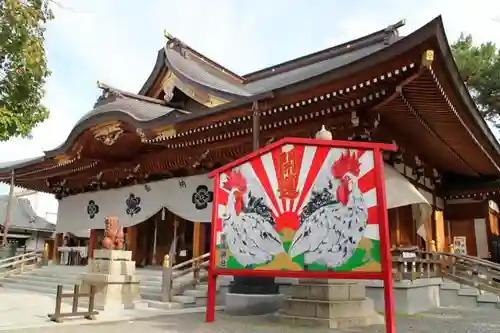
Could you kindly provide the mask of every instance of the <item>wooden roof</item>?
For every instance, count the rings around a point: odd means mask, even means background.
[[[217,65],[173,38],[169,39],[160,65],[156,67],[139,95],[119,91],[110,87],[103,87],[105,93],[99,104],[77,123],[65,143],[36,160],[0,166],[0,180],[8,182],[11,170],[15,169],[17,185],[45,192],[70,194],[105,187],[122,186],[131,182],[145,181],[211,169],[252,151],[252,108],[257,108],[260,115],[260,138],[261,144],[287,136],[310,137],[324,124],[335,131],[338,137],[353,131],[354,118],[360,117],[361,123],[356,129],[371,126],[376,138],[383,132],[442,172],[471,176],[499,176],[500,157],[498,144],[481,117],[460,78],[449,48],[440,16],[420,29],[402,39],[397,33],[398,24],[345,44],[261,71],[241,77]],[[153,94],[154,85],[170,77],[168,71],[175,76],[175,95],[185,89],[182,107],[170,96],[165,100]],[[213,105],[189,102],[195,94],[199,100],[218,102]],[[168,84],[161,89],[173,88]]]

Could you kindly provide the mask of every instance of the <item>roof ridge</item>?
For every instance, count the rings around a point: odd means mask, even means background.
[[[245,79],[241,76],[223,66],[206,56],[192,48],[178,38],[175,37],[165,31],[165,38],[168,40],[165,47],[169,47],[175,50],[184,56],[186,51],[193,55],[204,64],[208,65],[214,68],[220,72],[230,77],[234,80],[240,81],[241,84]]]
[[[163,105],[167,107],[167,102],[163,100],[150,97],[133,93],[128,92],[121,90],[100,82],[101,81],[97,81],[97,84],[98,88],[103,90],[103,92],[110,92],[115,94],[123,98],[129,98],[139,100],[145,102]],[[102,101],[101,96],[100,98],[102,103]],[[101,103],[95,103],[98,104],[103,104]],[[106,97],[103,98],[106,99]]]
[[[396,23],[390,25],[385,28],[364,36],[328,48],[293,59],[259,70],[243,75],[246,83],[254,81],[280,73],[285,72],[314,63],[316,63],[342,54],[348,52],[384,41],[388,43],[392,43],[391,37],[399,35],[398,29],[406,24],[405,20],[401,20]]]

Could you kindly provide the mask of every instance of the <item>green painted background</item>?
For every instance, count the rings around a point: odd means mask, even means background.
[[[380,241],[376,240],[371,240],[371,248],[368,252],[363,248],[357,248],[351,258],[342,266],[331,270],[333,271],[352,271],[371,262],[381,263],[380,250]],[[241,270],[246,269],[234,257],[230,256],[227,259],[227,265],[224,267],[218,266],[218,268],[222,268],[236,270]],[[326,266],[318,264],[312,264],[307,266],[307,271],[327,271],[328,269]],[[293,261],[299,264],[304,269],[304,259],[302,255],[293,258]],[[287,252],[291,244],[291,241],[283,243]],[[255,265],[247,268],[254,269],[268,264],[263,264],[261,265]],[[219,244],[218,247],[220,249]]]

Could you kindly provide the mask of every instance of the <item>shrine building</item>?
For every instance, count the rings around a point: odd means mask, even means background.
[[[475,105],[457,70],[444,29],[442,19],[438,17],[407,36],[400,36],[398,30],[404,23],[400,22],[346,43],[244,75],[235,74],[171,35],[160,50],[150,75],[138,93],[130,93],[99,83],[102,94],[92,109],[78,121],[65,141],[40,157],[4,164],[0,167],[0,181],[21,187],[53,194],[60,200],[53,257],[64,241],[63,234],[89,236],[89,255],[100,246],[106,216],[116,216],[125,229],[125,246],[133,252],[133,259],[141,266],[160,265],[175,236],[179,239],[176,262],[199,256],[209,251],[211,213],[213,200],[213,182],[207,176],[208,172],[283,137],[313,138],[323,126],[337,140],[365,140],[398,144],[398,152],[384,155],[391,243],[395,247],[409,246],[430,247],[434,240],[438,250],[445,251],[454,240],[463,241],[461,250],[478,257],[497,256],[498,221],[500,192],[500,147]]]

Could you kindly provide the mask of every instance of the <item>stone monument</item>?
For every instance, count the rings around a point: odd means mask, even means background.
[[[116,217],[107,217],[105,221],[105,234],[102,243],[103,249],[98,250],[94,250],[93,258],[89,258],[89,262],[87,268],[87,272],[83,274],[81,286],[83,292],[87,292],[90,288],[90,285],[95,285],[96,290],[95,301],[96,308],[100,310],[113,309],[130,309],[135,307],[135,303],[140,300],[140,290],[139,281],[135,273],[135,261],[132,261],[132,251],[123,251],[123,229]]]
[[[370,326],[376,324],[384,324],[383,316],[375,311],[373,300],[366,298],[365,291],[365,285],[352,280],[333,280],[311,279],[300,279],[299,284],[291,286],[291,296],[286,298],[283,309],[279,312],[279,316],[282,321],[292,325],[299,325],[317,327],[326,327],[334,329],[340,329],[354,327]]]

